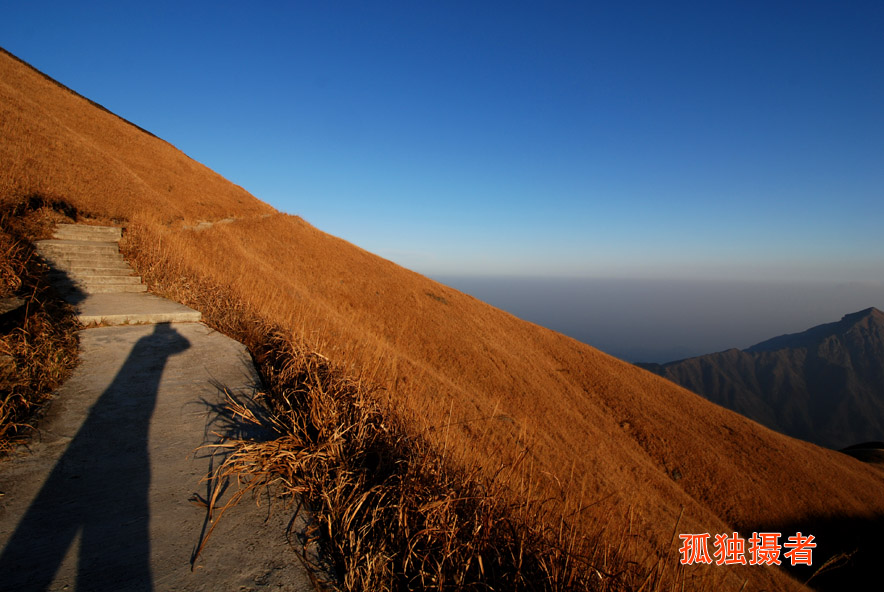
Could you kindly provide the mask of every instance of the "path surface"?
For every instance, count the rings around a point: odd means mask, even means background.
[[[291,513],[278,506],[268,512],[268,499],[260,499],[260,507],[249,497],[224,515],[198,560],[192,564],[193,553],[208,525],[206,510],[190,501],[195,496],[207,498],[210,485],[204,479],[220,460],[202,447],[243,429],[218,414],[225,390],[249,396],[259,381],[245,347],[198,322],[99,327],[80,331],[80,364],[70,379],[57,391],[32,444],[0,464],[0,590],[181,591],[313,590],[310,580],[284,534]],[[126,295],[148,297],[148,308],[157,297],[130,292]]]

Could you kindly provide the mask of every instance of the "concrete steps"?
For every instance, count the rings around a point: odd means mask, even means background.
[[[133,293],[146,292],[148,288],[141,283],[141,277],[135,276],[119,252],[120,228],[103,226],[67,225],[58,225],[53,239],[37,241],[36,246],[38,254],[54,269],[51,276],[53,283],[64,292],[86,294],[109,293]]]
[[[73,266],[74,270],[98,276],[131,276],[132,270],[124,261],[122,265],[113,267],[97,265],[81,265]],[[72,265],[56,267],[52,274],[63,273],[71,269]]]
[[[84,277],[76,282],[85,285],[103,285],[108,284],[131,285],[141,285],[140,277],[136,276],[117,274],[107,274],[103,272],[96,272]],[[51,272],[49,278],[68,278],[69,274],[62,272]],[[111,270],[114,271],[125,271],[123,270]]]
[[[125,270],[128,275],[132,273],[131,267],[126,263],[122,257],[118,255],[101,257],[59,256],[54,256],[50,254],[47,258],[51,259],[54,268],[60,270],[87,271],[91,269],[110,269]]]
[[[86,325],[95,324],[111,325],[128,324],[180,322],[200,322],[201,313],[180,304],[147,293],[147,288],[120,254],[118,243],[121,237],[121,229],[116,227],[61,224],[56,227],[53,239],[35,241],[37,253],[51,266],[50,280],[79,311],[79,321]]]
[[[92,226],[69,224],[57,224],[54,235],[56,239],[65,240],[78,240],[95,241],[118,242],[121,238],[122,233],[121,228],[108,226]]]
[[[72,240],[61,240],[52,239],[40,241],[41,251],[57,255],[108,255],[119,254],[118,242],[93,241],[88,239]]]
[[[197,322],[201,321],[201,313],[176,302],[148,293],[118,293],[93,293],[75,306],[79,309],[78,319],[85,325],[116,325]]]
[[[147,291],[147,286],[140,283],[140,278],[134,277],[135,283],[118,281],[131,278],[122,278],[119,276],[91,278],[87,281],[83,280],[71,280],[65,276],[54,281],[55,287],[64,291],[76,291],[85,294],[114,293],[139,293]]]

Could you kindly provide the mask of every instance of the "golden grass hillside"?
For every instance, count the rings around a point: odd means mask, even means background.
[[[123,248],[155,290],[203,308],[211,306],[213,290],[230,296],[242,312],[288,331],[290,340],[320,354],[351,374],[378,386],[378,403],[457,467],[478,466],[486,479],[502,483],[513,496],[539,501],[550,523],[562,520],[582,531],[599,532],[615,547],[628,537],[630,558],[648,570],[678,572],[677,533],[729,533],[738,529],[747,539],[755,529],[818,534],[814,563],[854,548],[833,524],[877,525],[884,514],[884,474],[844,455],[777,434],[669,382],[569,338],[521,320],[320,231],[294,216],[279,213],[171,146],[71,92],[5,52],[0,57],[0,196],[5,204],[60,202],[73,207],[80,217],[120,221],[127,229]],[[681,581],[692,587],[721,590],[804,589],[785,569],[738,567],[685,568]]]

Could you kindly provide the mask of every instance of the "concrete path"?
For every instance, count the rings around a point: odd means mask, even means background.
[[[285,533],[291,511],[260,498],[260,508],[250,496],[224,515],[197,561],[192,556],[209,524],[206,510],[190,500],[209,497],[213,483],[204,480],[221,459],[200,446],[249,429],[221,413],[225,389],[238,395],[250,395],[259,383],[249,355],[242,345],[198,323],[166,323],[92,328],[80,332],[80,364],[70,379],[56,392],[31,446],[0,463],[0,591],[78,590],[82,591],[313,590],[312,585]]]

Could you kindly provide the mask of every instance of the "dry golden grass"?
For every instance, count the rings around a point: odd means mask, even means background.
[[[782,570],[757,567],[678,568],[672,531],[721,533],[792,525],[806,533],[826,521],[876,519],[884,515],[884,476],[851,458],[776,434],[664,380],[561,335],[523,321],[319,231],[297,217],[280,214],[171,147],[53,83],[6,54],[0,57],[0,162],[0,200],[16,204],[33,196],[62,201],[83,217],[119,221],[128,228],[122,248],[154,290],[201,309],[213,325],[238,338],[264,327],[277,327],[292,350],[323,358],[342,384],[359,383],[387,426],[395,425],[420,454],[432,450],[440,474],[455,475],[466,493],[453,493],[451,500],[471,497],[471,487],[485,487],[516,520],[518,511],[560,550],[574,541],[589,541],[594,565],[614,565],[606,553],[634,563],[633,572],[647,578],[643,589],[665,589],[670,583],[724,590],[757,589],[802,589],[802,585]],[[816,564],[847,550],[845,541],[822,540],[814,558]],[[468,573],[479,561],[461,559],[461,569]],[[193,228],[200,220],[220,222],[208,228]],[[247,344],[254,352],[263,340]]]
[[[256,487],[275,486],[293,495],[311,511],[313,529],[310,536],[320,545],[342,590],[486,590],[490,587],[509,590],[625,590],[640,577],[620,556],[603,557],[597,542],[575,531],[569,521],[560,521],[556,530],[542,515],[542,504],[522,500],[514,503],[511,496],[476,471],[469,473],[447,466],[439,451],[420,438],[414,438],[372,396],[370,384],[333,367],[325,357],[294,346],[284,334],[276,333],[258,350],[258,360],[271,389],[265,397],[272,415],[256,417],[250,406],[231,399],[229,409],[238,421],[252,421],[277,435],[268,441],[230,441],[218,446],[231,451],[217,471],[216,480],[237,479],[242,484],[231,504]]]
[[[31,217],[13,216],[11,212],[0,212],[0,298],[18,297],[24,300],[23,308],[2,318],[0,325],[0,456],[8,454],[19,441],[31,435],[33,417],[54,388],[64,380],[75,364],[77,355],[76,322],[71,311],[43,279],[44,269],[35,256],[26,237],[40,232],[42,225]]]
[[[141,211],[162,215],[165,221],[178,220],[218,219],[233,215],[270,213],[273,209],[202,165],[185,156],[169,144],[146,134],[140,129],[103,110],[30,69],[0,48],[0,57],[4,64],[0,81],[0,120],[4,133],[0,148],[0,185],[6,199],[39,195],[48,200],[60,198],[76,206],[80,213],[110,219],[124,220]]]

